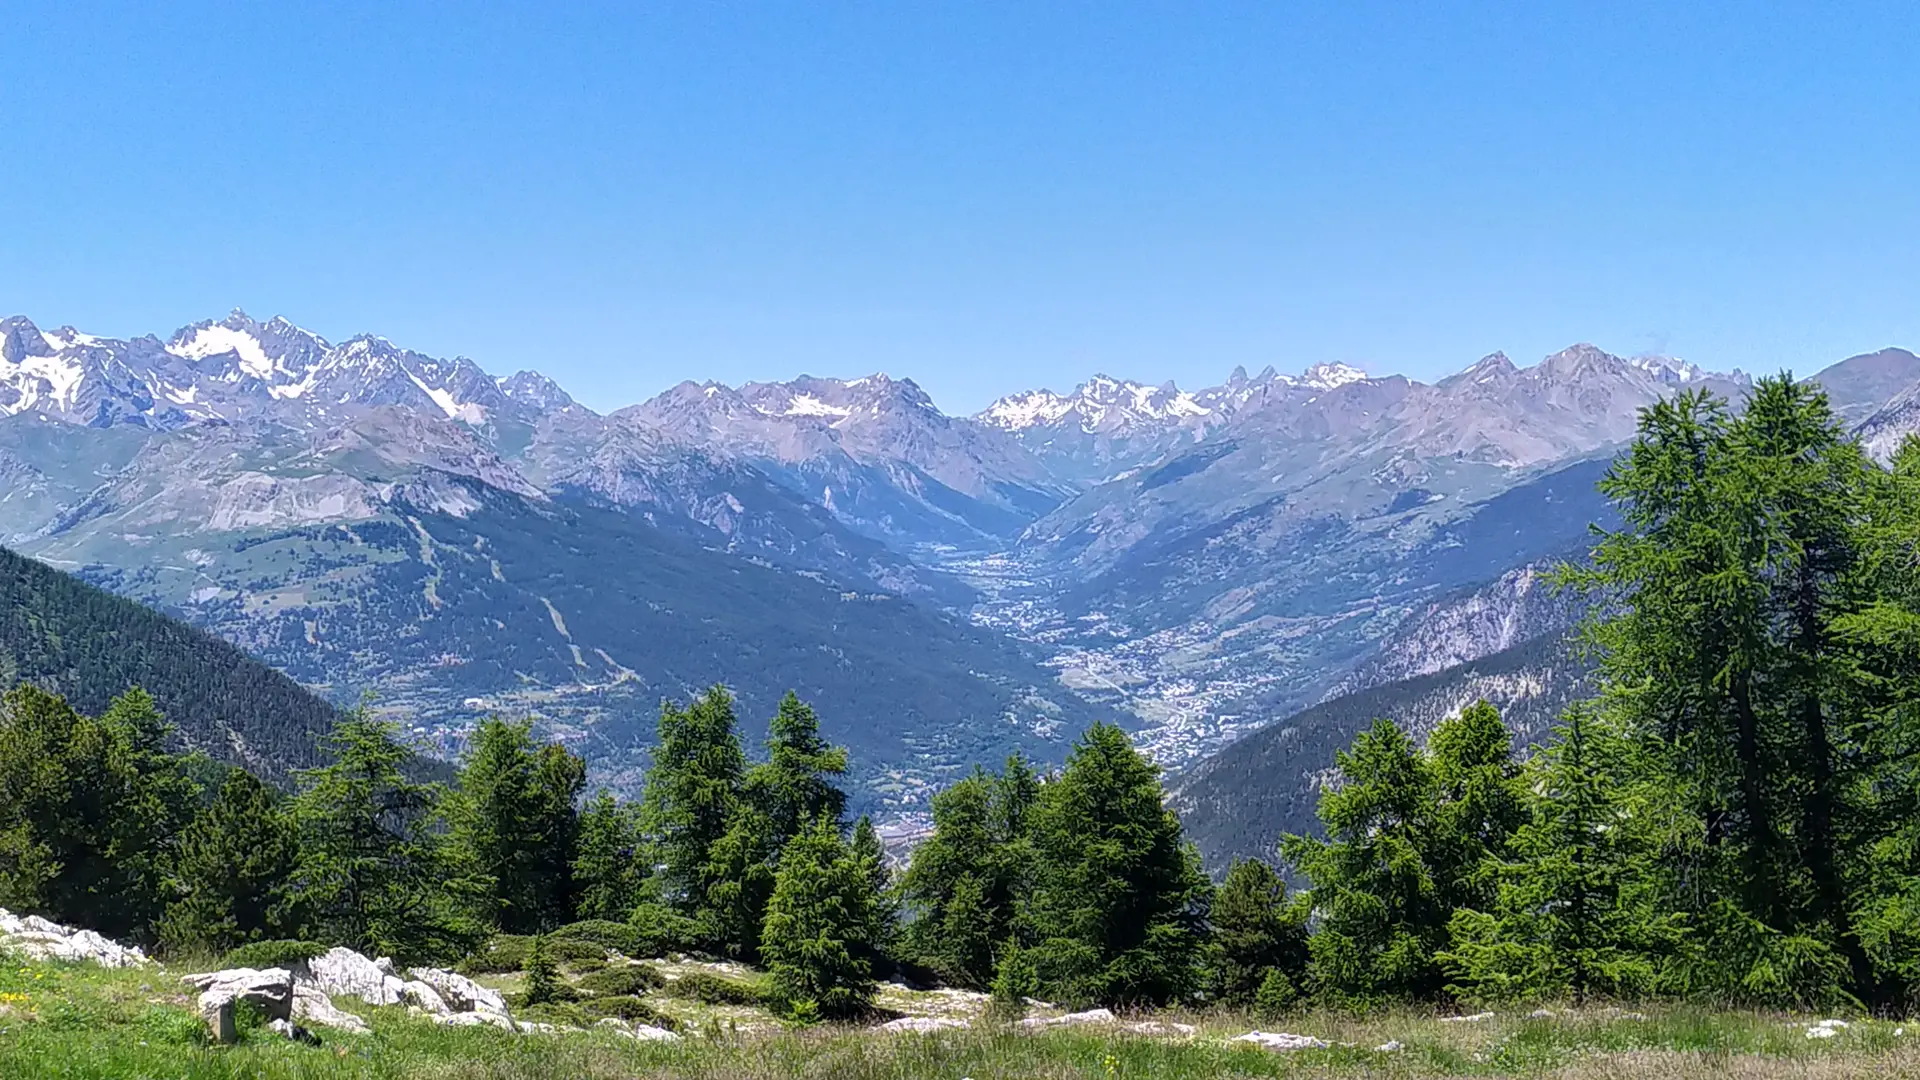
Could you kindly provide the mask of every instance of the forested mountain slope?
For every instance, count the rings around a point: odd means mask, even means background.
[[[84,713],[104,711],[111,698],[136,685],[150,692],[187,746],[282,782],[291,770],[318,762],[317,738],[334,724],[336,709],[298,683],[219,638],[0,547],[0,688],[27,680],[65,695]]]

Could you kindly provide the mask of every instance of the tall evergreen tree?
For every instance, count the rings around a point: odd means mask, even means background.
[[[712,882],[713,849],[735,823],[746,764],[737,734],[732,695],[723,686],[714,686],[683,709],[664,702],[659,723],[659,736],[643,797],[643,818],[647,835],[662,869],[662,898],[690,916],[704,908]]]
[[[585,762],[557,744],[537,745],[532,737],[531,720],[511,722],[495,717],[484,721],[473,731],[451,808],[452,838],[463,861],[489,880],[498,927],[508,933],[542,932],[572,920],[572,869],[578,837],[576,801],[585,781]]]
[[[865,936],[871,947],[870,964],[876,975],[888,975],[895,966],[896,932],[899,916],[899,902],[880,838],[869,816],[863,814],[856,822],[850,842],[851,852],[860,865],[872,898],[872,926]]]
[[[778,879],[767,910],[762,948],[774,996],[792,1016],[853,1017],[869,1007],[875,987],[869,959],[875,948],[870,936],[874,924],[869,869],[854,854],[828,819],[824,817],[792,839],[781,854]]]
[[[1042,789],[1034,826],[1038,876],[1030,915],[1036,939],[1036,965],[1047,990],[1068,999],[1114,1004],[1158,1004],[1184,997],[1200,987],[1210,887],[1193,848],[1184,841],[1178,819],[1166,808],[1157,767],[1133,748],[1123,731],[1113,724],[1096,723],[1077,742],[1060,777]]]
[[[1433,1000],[1444,983],[1435,953],[1445,946],[1450,916],[1426,853],[1436,811],[1432,767],[1403,730],[1382,718],[1335,758],[1345,783],[1322,794],[1318,811],[1328,838],[1288,836],[1282,850],[1312,882],[1312,903],[1320,924],[1309,942],[1309,982],[1316,993],[1329,1001]]]
[[[763,814],[776,852],[793,836],[824,815],[837,824],[845,812],[846,795],[833,781],[847,772],[847,750],[829,745],[821,735],[815,711],[790,691],[782,699],[771,722],[768,743],[770,760],[749,770],[745,784],[748,798]]]
[[[579,816],[579,837],[572,869],[574,892],[578,899],[578,918],[619,921],[627,919],[641,899],[641,887],[646,869],[640,838],[640,828],[633,808],[618,801],[603,788]]]
[[[992,823],[993,782],[982,769],[935,794],[932,801],[933,832],[914,850],[903,883],[903,895],[915,915],[905,934],[908,950],[957,985],[983,988],[992,977],[991,947],[1007,935],[1011,912],[988,909],[982,879],[994,873],[999,842]]]
[[[1492,1000],[1605,997],[1634,998],[1671,988],[1687,940],[1685,921],[1665,907],[1658,848],[1660,811],[1635,769],[1633,748],[1580,705],[1569,712],[1553,745],[1534,760],[1529,773],[1535,793],[1529,822],[1517,830],[1512,847],[1514,858],[1495,875],[1496,894],[1490,907],[1455,911],[1450,928],[1453,945],[1440,957],[1454,977],[1453,992],[1470,998]]]
[[[1302,904],[1290,903],[1285,882],[1267,863],[1251,859],[1234,861],[1214,898],[1211,913],[1215,952],[1214,995],[1225,1004],[1248,1008],[1269,972],[1278,971],[1296,988],[1304,983],[1307,958],[1306,908]]]
[[[334,763],[299,774],[301,790],[293,805],[306,857],[316,927],[324,937],[372,955],[389,955],[401,962],[454,959],[466,954],[486,933],[487,880],[460,860],[444,839],[443,789],[410,780],[403,771],[412,754],[397,741],[395,726],[369,718],[364,710],[340,723],[327,741],[336,755]]]
[[[160,939],[175,949],[222,952],[251,941],[302,937],[306,929],[300,869],[301,851],[293,822],[266,786],[245,771],[230,769],[215,798],[184,832],[173,869],[173,898],[160,925]]]
[[[1513,833],[1528,819],[1527,793],[1519,780],[1520,769],[1512,758],[1511,736],[1495,709],[1482,699],[1437,726],[1427,747],[1435,799],[1430,833],[1422,850],[1432,869],[1441,904],[1449,909],[1489,907],[1493,901],[1497,870],[1506,856]]]

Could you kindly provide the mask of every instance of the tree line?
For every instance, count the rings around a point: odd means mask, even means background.
[[[778,1007],[798,1019],[858,1016],[884,977],[988,990],[1001,1015],[1017,1014],[1028,997],[1119,1006],[1210,1002],[1271,1012],[1309,1001],[1349,1008],[1396,1002],[1682,997],[1776,1005],[1854,1004],[1905,1012],[1920,984],[1920,442],[1882,469],[1849,440],[1821,393],[1784,377],[1759,380],[1743,408],[1691,391],[1651,407],[1602,484],[1623,517],[1561,581],[1593,598],[1583,640],[1599,667],[1598,696],[1569,709],[1548,746],[1517,754],[1510,731],[1483,701],[1442,722],[1425,740],[1383,718],[1338,756],[1339,778],[1319,799],[1323,835],[1281,838],[1274,863],[1239,860],[1216,886],[1166,804],[1159,771],[1115,725],[1093,724],[1052,772],[1014,755],[995,771],[978,768],[933,797],[933,830],[896,872],[868,819],[847,822],[846,751],[825,741],[813,709],[789,694],[769,723],[764,760],[749,760],[726,689],[663,706],[652,765],[637,803],[585,792],[584,763],[563,747],[536,742],[528,723],[489,719],[474,732],[453,785],[419,782],[393,727],[356,714],[330,735],[331,763],[301,773],[287,798],[240,771],[165,752],[166,726],[148,697],[131,692],[94,719],[27,685],[0,708],[0,903],[184,950],[305,936],[407,960],[458,960],[498,933],[543,935],[586,919],[621,923],[642,952],[690,951],[764,966]]]

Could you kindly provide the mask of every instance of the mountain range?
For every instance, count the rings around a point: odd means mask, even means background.
[[[159,336],[115,340],[11,317],[0,326],[0,541],[210,629],[342,701],[369,689],[451,753],[465,727],[490,710],[530,714],[591,752],[602,779],[618,786],[644,758],[657,701],[728,679],[753,717],[791,685],[817,701],[830,734],[854,747],[862,806],[912,813],[932,783],[1015,748],[1049,761],[1093,717],[1120,720],[1169,767],[1183,768],[1302,710],[1480,660],[1557,631],[1550,613],[1517,614],[1545,562],[1580,551],[1590,525],[1611,520],[1593,485],[1647,403],[1686,388],[1739,397],[1748,376],[1576,345],[1523,368],[1497,352],[1431,384],[1324,363],[1294,374],[1237,370],[1221,385],[1190,390],[1097,376],[1068,392],[1022,390],[971,416],[946,415],[914,381],[875,375],[732,385],[687,382],[603,416],[536,371],[494,377],[468,358],[438,359],[366,334],[334,344],[279,317],[262,323],[240,312]],[[1894,348],[1844,360],[1818,374],[1841,414],[1884,449],[1920,425],[1920,357]]]

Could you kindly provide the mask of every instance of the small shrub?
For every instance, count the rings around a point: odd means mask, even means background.
[[[1275,968],[1268,970],[1257,990],[1254,999],[1254,1011],[1261,1019],[1272,1019],[1284,1013],[1297,1002],[1298,991],[1291,981],[1281,970]]]
[[[527,952],[524,970],[526,974],[523,993],[525,1001],[531,1006],[560,1000],[560,988],[565,985],[560,980],[558,970],[544,937],[534,939]]]
[[[820,1024],[822,1017],[818,1004],[810,999],[800,999],[789,1003],[786,1012],[786,1021],[794,1027],[808,1027]]]
[[[631,956],[656,957],[675,952],[702,952],[707,943],[698,923],[662,904],[642,903],[635,908],[627,923],[633,934],[631,950],[624,950]]]
[[[553,1001],[529,1005],[516,1011],[515,1019],[584,1028],[592,1027],[595,1019],[578,1005],[564,1002]]]
[[[616,950],[628,955],[633,955],[640,950],[641,935],[637,929],[631,925],[607,920],[586,920],[563,926],[551,932],[549,937],[556,941],[577,941],[596,946],[603,950]]]
[[[509,973],[521,971],[526,961],[526,955],[532,939],[526,936],[501,934],[493,936],[474,953],[461,961],[456,969],[464,975]]]
[[[616,1017],[623,1020],[642,1023],[668,1030],[677,1030],[678,1022],[639,997],[621,995],[594,998],[581,1003],[580,1008],[585,1012],[598,1017]]]
[[[665,980],[659,972],[651,966],[642,964],[633,964],[611,967],[582,976],[577,983],[579,989],[593,994],[615,996],[636,995],[660,988],[665,984]]]
[[[602,958],[590,958],[568,961],[565,966],[570,973],[577,975],[583,975],[600,971],[605,969],[609,966],[609,962]]]
[[[242,945],[228,952],[219,962],[221,967],[263,969],[278,967],[285,968],[304,963],[327,952],[329,947],[317,942],[294,940],[266,940]]]
[[[1015,941],[1009,941],[1005,946],[992,983],[987,1012],[989,1019],[1005,1022],[1013,1022],[1025,1017],[1027,1010],[1025,999],[1038,992],[1037,978],[1031,960]]]
[[[758,985],[727,979],[707,972],[693,971],[667,984],[663,990],[670,995],[707,1004],[753,1006],[762,1004],[765,996],[763,989]]]
[[[206,1022],[190,1012],[161,1006],[152,1006],[139,1016],[137,1024],[142,1041],[159,1044],[195,1047],[206,1045],[211,1038]]]

